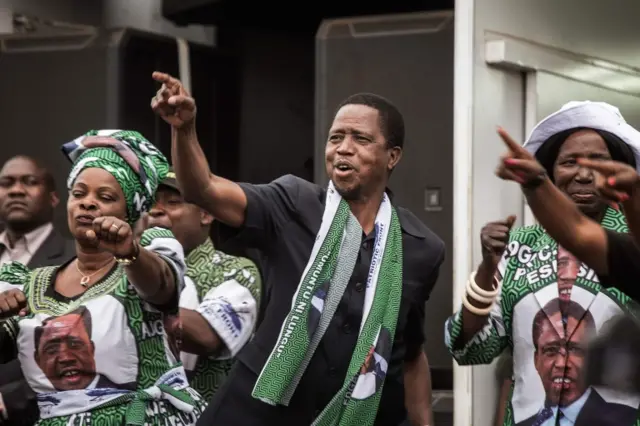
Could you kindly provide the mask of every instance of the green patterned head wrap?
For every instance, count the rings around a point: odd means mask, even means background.
[[[101,168],[112,174],[121,187],[126,199],[127,219],[130,224],[135,223],[144,212],[148,211],[153,204],[156,190],[160,181],[165,178],[169,170],[169,164],[164,155],[138,132],[122,130],[93,130],[62,146],[63,153],[74,163],[67,181],[67,188],[71,189],[80,172],[87,168]]]

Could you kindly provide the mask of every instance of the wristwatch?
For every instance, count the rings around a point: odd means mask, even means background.
[[[133,240],[133,250],[131,254],[123,257],[114,256],[116,262],[124,266],[126,266],[130,265],[136,261],[139,255],[140,251],[139,245],[138,245],[137,241]]]

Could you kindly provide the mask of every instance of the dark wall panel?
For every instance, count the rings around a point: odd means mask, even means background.
[[[92,45],[80,50],[41,51],[18,53],[3,53],[0,58],[0,121],[2,144],[0,151],[0,164],[18,153],[37,157],[53,170],[63,203],[56,213],[56,226],[66,232],[64,205],[66,201],[66,179],[70,165],[60,152],[60,146],[90,129],[115,128],[138,130],[161,149],[166,155],[170,155],[170,127],[154,115],[150,108],[150,100],[160,86],[151,79],[151,73],[156,69],[178,75],[177,45],[174,39],[132,30],[118,30],[102,34]],[[221,79],[233,79],[227,62],[212,49],[193,44],[191,51],[193,89],[198,96],[199,118],[197,123],[203,146],[213,168],[218,169],[217,137],[220,133],[231,138],[238,123],[231,120],[220,120],[217,113],[229,94],[227,90],[219,90],[226,85]],[[238,170],[233,155],[228,155],[224,168]],[[238,150],[234,143],[224,149]]]

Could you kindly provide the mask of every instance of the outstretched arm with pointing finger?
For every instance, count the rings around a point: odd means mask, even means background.
[[[622,203],[625,216],[629,227],[636,241],[640,244],[640,176],[634,168],[627,164],[614,161],[596,161],[589,159],[579,159],[578,162],[581,166],[589,168],[599,173],[600,179],[596,181],[598,189],[602,195],[613,201]]]
[[[167,74],[155,71],[152,76],[154,80],[163,84],[151,101],[152,110],[172,127],[172,155],[173,165],[184,196],[188,201],[198,205],[209,212],[218,220],[232,227],[240,227],[244,222],[247,201],[245,193],[238,184],[213,174],[210,170],[206,157],[203,152],[198,141],[195,122],[197,109],[195,101],[185,89],[179,80]]]

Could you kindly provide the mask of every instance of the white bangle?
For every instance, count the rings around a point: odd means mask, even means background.
[[[487,304],[491,304],[495,301],[495,297],[484,297],[479,294],[475,291],[474,290],[471,284],[471,281],[469,281],[466,290],[467,296],[476,301],[482,303]]]
[[[469,311],[473,314],[480,316],[485,316],[489,315],[493,307],[493,304],[492,304],[485,308],[478,308],[474,306],[469,302],[467,293],[465,294],[463,298],[463,306]]]
[[[469,280],[469,284],[475,293],[482,297],[489,298],[494,298],[498,295],[499,291],[499,286],[496,281],[495,276],[492,280],[493,288],[491,291],[484,289],[477,285],[475,278],[476,278],[476,271],[471,273]]]

